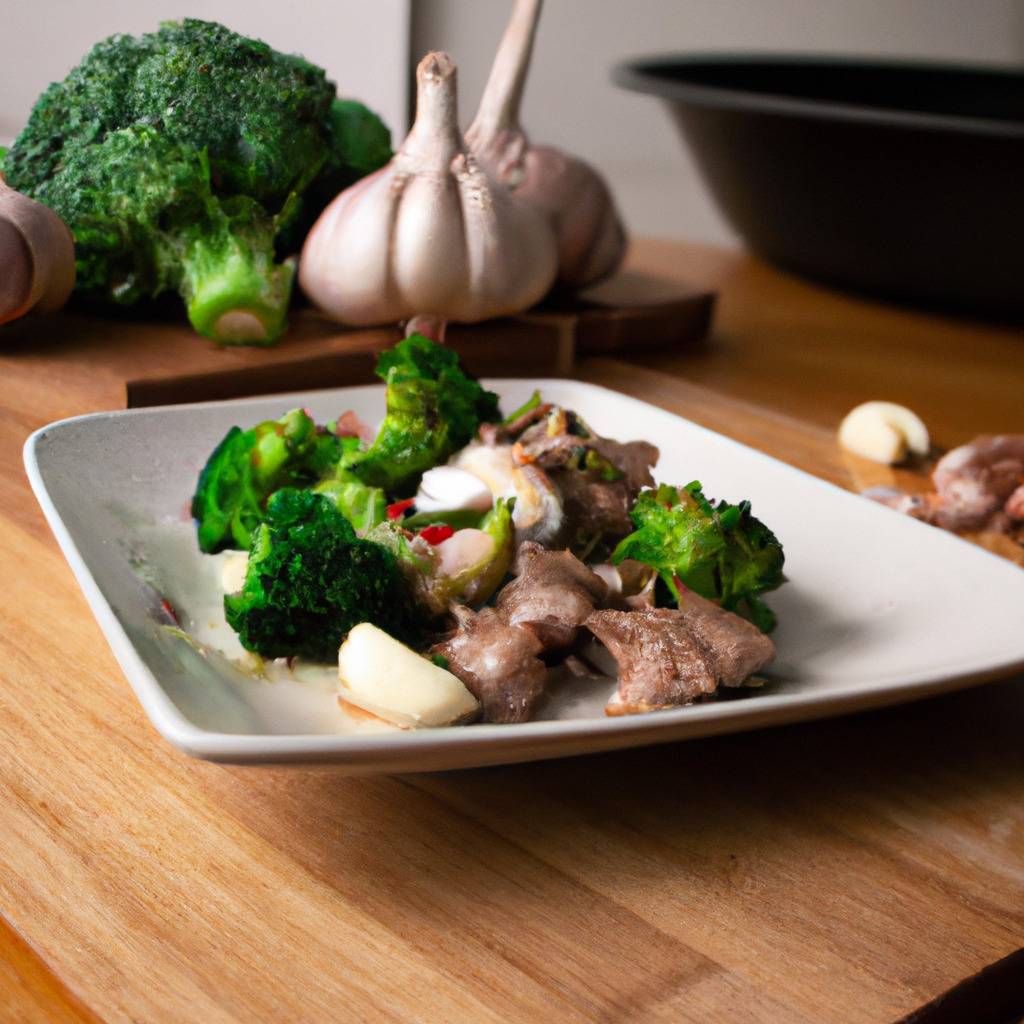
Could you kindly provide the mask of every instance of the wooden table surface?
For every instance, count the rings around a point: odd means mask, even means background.
[[[28,431],[57,416],[101,405],[107,392],[52,366],[0,348],[0,694],[0,1021],[509,1021],[892,1022],[1024,944],[1024,680],[1013,680],[884,712],[615,754],[450,774],[348,779],[324,770],[238,768],[193,761],[169,747],[150,727],[100,634],[27,486],[19,451]],[[720,289],[716,324],[706,346],[629,362],[592,359],[577,374],[686,415],[847,487],[857,476],[832,442],[833,426],[850,406],[869,397],[903,401],[924,415],[938,444],[949,447],[983,431],[1024,431],[1024,339],[1018,330],[906,311],[840,295],[781,274],[740,253],[651,241],[633,247],[633,267]]]

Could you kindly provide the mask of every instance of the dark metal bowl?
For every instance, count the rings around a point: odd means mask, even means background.
[[[665,100],[723,214],[754,251],[783,267],[815,279],[888,298],[1017,318],[1024,313],[1024,73],[950,65],[826,58],[716,55],[642,59],[618,66],[613,73],[618,84]]]

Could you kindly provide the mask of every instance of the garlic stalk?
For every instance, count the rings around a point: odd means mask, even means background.
[[[577,289],[605,278],[618,269],[625,251],[626,235],[608,187],[598,172],[585,162],[552,147],[531,145],[519,121],[519,110],[541,7],[541,0],[516,0],[507,28],[502,39],[475,119],[465,137],[482,166],[521,198],[543,212],[555,231],[558,247],[558,284]]]
[[[10,188],[0,178],[0,324],[13,320],[33,310],[48,312],[61,307],[67,300],[75,282],[75,264],[74,245],[70,231],[58,215],[44,205]]]
[[[417,113],[412,131],[389,164],[341,193],[325,210],[307,237],[300,263],[299,282],[306,295],[328,315],[352,325],[383,324],[419,315],[471,323],[524,310],[541,298],[552,285],[556,270],[556,246],[551,228],[536,210],[513,199],[507,190],[489,177],[469,152],[457,124],[456,66],[446,53],[429,53],[417,67]]]

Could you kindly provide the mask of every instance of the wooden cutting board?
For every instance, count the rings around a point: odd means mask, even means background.
[[[166,318],[143,318],[131,313],[114,318],[72,310],[47,317],[31,317],[0,328],[0,351],[25,365],[58,364],[62,375],[104,376],[112,407],[136,407],[357,384],[372,381],[376,355],[400,339],[398,328],[346,329],[306,307],[292,311],[290,331],[272,347],[220,347],[192,333],[185,324]],[[472,325],[452,325],[446,338],[472,373],[481,376],[565,376],[579,357],[600,353],[680,350],[701,341],[709,330],[715,294],[652,274],[626,271],[576,297],[553,300],[519,316]]]

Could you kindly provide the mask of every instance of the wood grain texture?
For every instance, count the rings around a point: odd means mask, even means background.
[[[163,319],[126,310],[116,320],[72,309],[47,317],[29,317],[0,329],[0,347],[12,372],[32,380],[59,367],[61,384],[103,378],[105,407],[137,407],[360,384],[375,381],[373,370],[378,352],[395,344],[402,335],[398,328],[346,329],[308,307],[293,310],[288,334],[273,347],[221,347],[189,331],[180,321],[180,312],[172,302]],[[712,290],[692,287],[671,277],[645,272],[624,272],[576,297],[554,299],[519,316],[472,325],[450,325],[446,339],[472,373],[481,376],[566,376],[578,356],[597,352],[677,350],[699,342],[707,333],[715,298]]]
[[[0,917],[0,1023],[5,1024],[100,1024],[99,1019],[61,984],[59,980],[38,955],[4,920]]]
[[[891,1022],[1024,944],[1024,680],[1010,681],[885,712],[637,751],[442,775],[346,779],[325,770],[224,767],[187,759],[155,735],[126,684],[30,494],[19,458],[28,431],[55,417],[121,404],[124,375],[77,359],[70,345],[53,350],[0,352],[0,579],[0,910],[34,951],[29,970],[0,930],[0,1005],[12,1020],[79,1020],[76,1007],[105,1021],[498,1021]],[[972,349],[974,380],[1016,375],[1024,349],[1002,330],[936,321],[955,372],[926,374],[899,394],[877,392],[897,378],[877,358],[883,347],[911,371],[924,360],[920,340],[934,322],[811,289],[730,253],[656,245],[638,249],[633,260],[686,276],[696,266],[722,289],[723,321],[707,350],[639,366],[606,359],[583,362],[576,374],[662,405],[845,486],[854,479],[832,440],[832,424],[848,405],[867,397],[897,397],[924,412],[943,445],[957,444],[976,429],[1009,429],[1015,410],[1004,398],[962,391],[955,336]],[[862,354],[812,360],[804,343],[787,346],[786,318],[798,339],[845,332],[851,318],[874,341]],[[39,1018],[50,992],[63,993],[70,1008]]]

